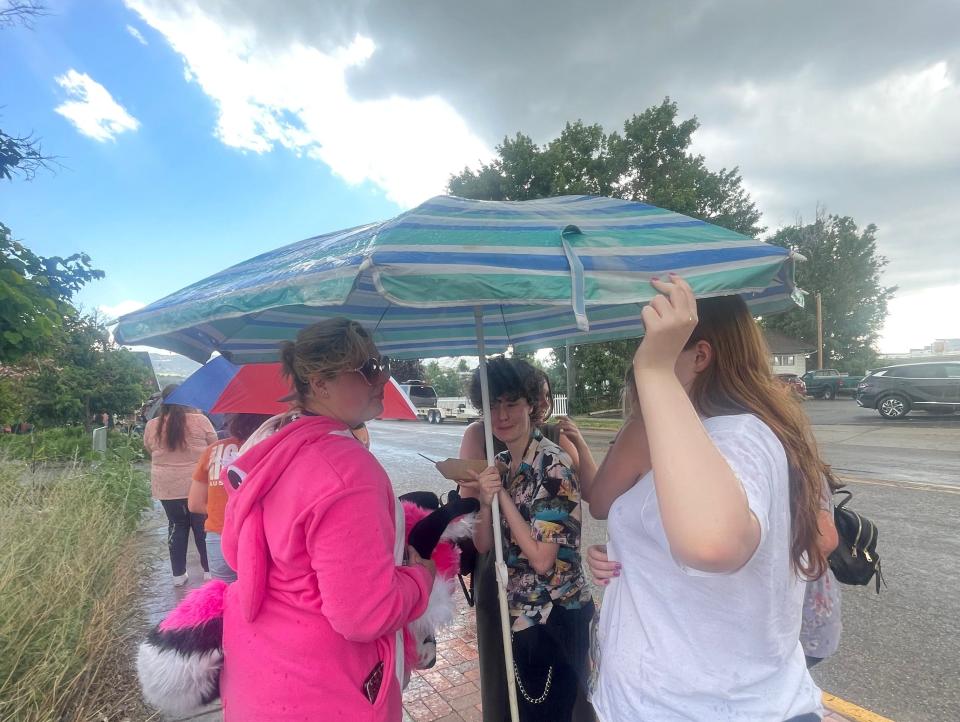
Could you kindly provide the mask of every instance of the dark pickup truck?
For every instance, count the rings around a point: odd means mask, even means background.
[[[855,395],[857,390],[857,386],[862,377],[843,374],[834,369],[822,369],[814,371],[809,371],[801,377],[806,384],[807,394],[812,397],[830,400],[844,394]]]

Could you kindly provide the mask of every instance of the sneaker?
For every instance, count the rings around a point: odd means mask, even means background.
[[[204,581],[209,581],[213,579],[211,572],[207,571],[203,572],[203,577]]]
[[[187,583],[188,579],[188,573],[183,574],[178,576],[173,576],[173,584],[175,587],[179,587],[183,586]]]

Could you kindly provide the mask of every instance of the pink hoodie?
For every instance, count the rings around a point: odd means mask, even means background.
[[[425,611],[430,592],[429,572],[419,567],[397,567],[394,562],[395,504],[391,483],[379,462],[338,422],[320,416],[301,418],[243,453],[226,474],[243,480],[238,489],[225,482],[230,498],[226,508],[222,545],[225,559],[238,573],[238,581],[230,586],[224,606],[224,666],[220,688],[226,722],[277,720],[347,720],[351,722],[398,721],[402,715],[400,687],[395,675],[396,631]],[[362,684],[381,660],[384,666],[382,686],[373,704],[363,695]]]

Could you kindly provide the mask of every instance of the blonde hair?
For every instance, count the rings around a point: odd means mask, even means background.
[[[289,379],[301,402],[309,394],[310,379],[318,376],[329,379],[342,372],[358,368],[372,355],[376,353],[376,348],[369,333],[358,322],[342,317],[338,317],[317,322],[301,330],[294,341],[284,342],[281,347],[281,362],[284,375]]]

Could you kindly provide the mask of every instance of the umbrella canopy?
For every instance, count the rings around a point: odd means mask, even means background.
[[[290,404],[278,400],[290,393],[290,387],[283,375],[279,363],[241,365],[234,364],[222,356],[218,356],[207,363],[191,375],[167,398],[167,403],[194,407],[212,413],[236,413],[279,414],[289,409]],[[390,379],[384,390],[384,412],[377,418],[384,419],[417,420],[416,409],[410,400],[394,380]]]
[[[423,357],[477,353],[474,307],[486,307],[482,330],[490,353],[512,347],[524,349],[643,335],[639,309],[654,295],[649,278],[672,271],[684,275],[699,297],[741,293],[756,314],[784,310],[799,302],[789,251],[705,222],[642,203],[590,196],[571,196],[520,202],[475,201],[439,196],[391,220],[314,237],[261,255],[227,269],[121,318],[115,335],[122,343],[139,343],[170,349],[202,362],[215,350],[239,363],[276,361],[279,342],[293,337],[299,329],[325,317],[346,315],[369,328],[382,352],[398,357]]]

